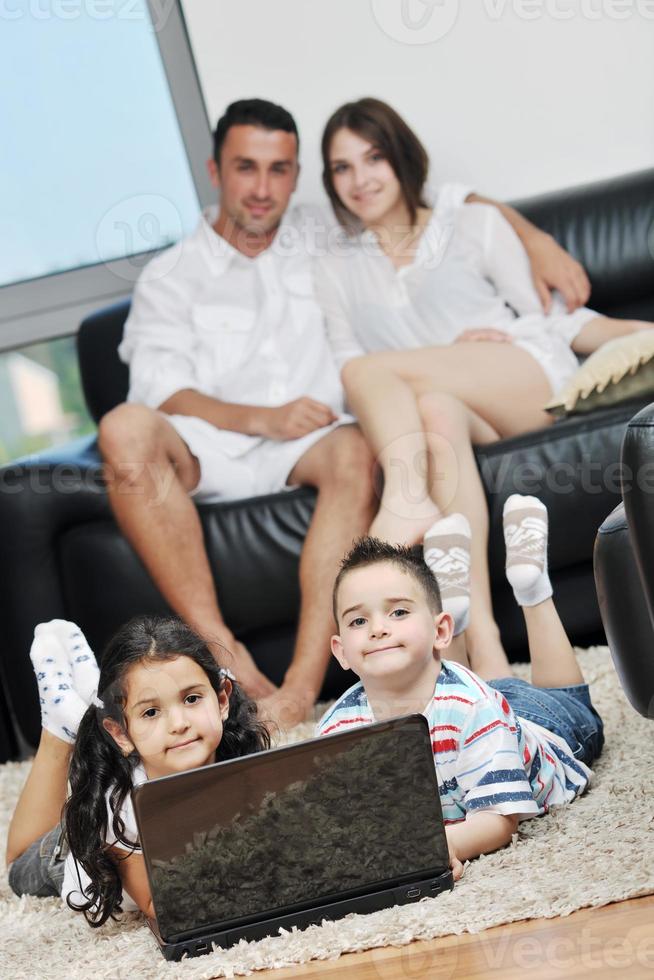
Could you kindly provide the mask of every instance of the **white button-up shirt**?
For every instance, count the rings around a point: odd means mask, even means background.
[[[310,253],[304,232],[306,222],[320,221],[309,208],[301,207],[288,210],[270,247],[255,258],[245,257],[212,229],[217,208],[207,209],[193,234],[149,262],[136,285],[119,355],[131,368],[128,400],[157,408],[178,390],[193,389],[226,402],[274,407],[306,395],[329,405],[337,416],[343,412],[343,394],[335,364],[326,339],[323,316],[314,296]]]

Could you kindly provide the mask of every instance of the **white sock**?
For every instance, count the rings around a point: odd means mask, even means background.
[[[97,691],[100,671],[95,656],[89,646],[83,633],[75,623],[58,619],[46,623],[40,624],[35,628],[35,637],[47,634],[54,636],[65,651],[71,668],[74,688],[88,707]]]
[[[531,606],[539,604],[552,596],[552,589],[547,567],[548,516],[546,507],[539,499],[529,496],[513,495],[505,502],[503,514],[504,535],[506,547],[506,576],[513,589],[516,602],[521,606]]]
[[[54,634],[41,630],[37,636],[38,626],[30,651],[30,656],[36,675],[40,698],[42,727],[66,742],[74,742],[81,718],[88,707],[74,688],[72,669],[66,651]]]
[[[467,628],[469,622],[470,600],[470,550],[471,532],[469,523],[463,514],[456,513],[440,519],[426,533],[423,544],[424,560],[438,581],[444,611],[448,612],[454,618],[454,635],[457,636]]]

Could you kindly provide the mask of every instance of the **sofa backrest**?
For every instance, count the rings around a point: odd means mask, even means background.
[[[77,348],[82,387],[88,410],[96,423],[112,408],[126,400],[129,380],[129,369],[119,358],[117,349],[122,339],[124,326],[130,307],[130,300],[125,300],[89,315],[81,324],[77,336]]]
[[[513,205],[539,227],[551,233],[561,245],[583,264],[589,275],[592,285],[592,294],[588,306],[608,315],[619,315],[631,318],[654,319],[654,168],[631,174],[558,191],[517,202]]]
[[[654,320],[654,168],[604,181],[562,190],[514,203],[517,208],[538,226],[549,232],[586,267],[592,283],[591,307],[606,314]],[[108,411],[127,397],[128,369],[119,359],[117,352],[129,310],[129,301],[124,301],[92,314],[82,322],[78,335],[78,352],[83,391],[91,415],[97,421]]]

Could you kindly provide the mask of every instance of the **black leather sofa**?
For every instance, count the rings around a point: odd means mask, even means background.
[[[166,609],[140,562],[114,524],[103,488],[96,445],[92,437],[0,468],[0,648],[5,687],[24,736],[34,745],[39,735],[39,706],[27,651],[37,622],[60,616],[79,622],[94,649],[100,650],[114,629],[133,613]],[[525,658],[525,638],[520,615],[504,580],[501,514],[505,499],[513,492],[533,493],[545,499],[551,515],[550,568],[562,617],[575,642],[583,644],[603,639],[593,579],[592,554],[596,530],[620,499],[620,484],[616,470],[624,428],[638,406],[631,404],[559,422],[548,428],[478,450],[477,456],[488,497],[491,517],[490,558],[494,604],[506,648],[513,659]],[[227,504],[199,506],[207,545],[226,619],[272,679],[280,680],[291,654],[298,604],[297,560],[315,500],[312,490],[299,490]],[[583,262],[593,282],[592,308],[610,314],[654,320],[654,259],[651,251],[654,222],[654,169],[521,202],[516,205]],[[78,347],[84,390],[91,413],[96,419],[126,396],[127,372],[115,354],[129,306],[125,303],[92,315],[79,328]],[[332,663],[322,695],[331,696],[352,680]]]
[[[625,435],[622,454],[623,470],[623,502],[612,512],[599,529],[595,547],[595,573],[599,603],[609,645],[620,681],[632,706],[645,717],[654,719],[654,418],[654,403],[641,410],[629,423]]]

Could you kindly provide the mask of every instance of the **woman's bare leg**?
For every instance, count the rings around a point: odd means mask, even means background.
[[[350,404],[384,470],[385,488],[379,513],[370,531],[389,540],[416,543],[427,528],[396,513],[398,499],[402,502],[405,487],[411,486],[411,499],[436,503],[438,513],[463,512],[471,523],[473,542],[471,572],[471,623],[466,635],[471,667],[485,677],[511,673],[492,612],[486,550],[488,523],[486,498],[471,447],[548,425],[552,419],[541,409],[552,393],[544,372],[530,354],[515,345],[480,342],[417,350],[374,354],[350,362],[342,373]],[[433,465],[431,481],[424,454],[429,449]],[[430,398],[438,393],[452,396],[451,400]],[[423,432],[429,430],[429,446]]]
[[[417,543],[439,515],[439,510],[429,495],[427,484],[428,468],[427,444],[415,394],[410,385],[388,366],[375,364],[368,366],[369,358],[359,358],[348,363],[343,370],[343,379],[348,395],[348,406],[358,420],[367,442],[384,474],[384,484],[378,513],[370,528],[370,534],[394,543]]]
[[[627,320],[598,316],[584,325],[575,338],[571,345],[574,352],[581,355],[587,355],[593,353],[603,344],[610,340],[636,332],[654,328],[654,323],[645,321]]]
[[[468,655],[466,641],[466,634],[463,632],[452,638],[450,646],[445,650],[441,652],[444,654],[445,659],[454,661],[470,668],[470,661]]]
[[[67,793],[68,767],[73,746],[43,729],[38,749],[29,774],[20,796],[9,827],[6,855],[7,865],[15,860],[33,843],[59,823]]]
[[[459,400],[447,394],[432,392],[418,396],[418,402],[430,455],[430,473],[429,492],[443,513],[461,512],[468,518],[471,530],[470,559],[470,623],[465,633],[468,657],[473,670],[484,678],[510,675],[511,671],[493,615],[487,553],[489,522],[485,495],[471,445],[496,441],[497,433]]]

